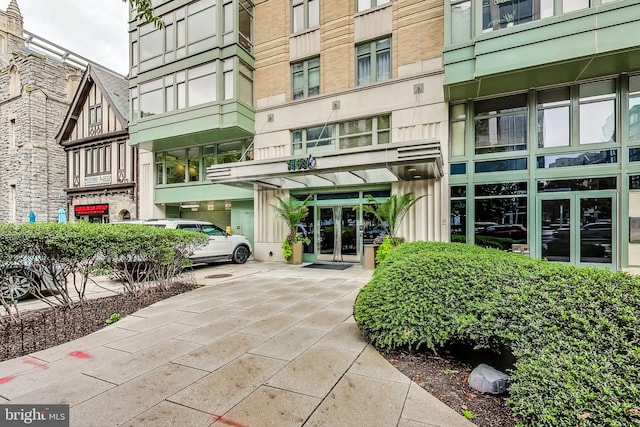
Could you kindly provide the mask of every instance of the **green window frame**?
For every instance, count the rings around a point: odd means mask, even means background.
[[[291,64],[292,82],[292,100],[300,99],[321,94],[320,93],[320,56]]]
[[[358,86],[389,80],[392,74],[391,37],[388,37],[371,41],[356,46],[356,81]]]
[[[363,118],[294,130],[292,132],[292,154],[297,155],[310,154],[316,152],[322,152],[391,143],[391,114],[384,114],[376,116]]]

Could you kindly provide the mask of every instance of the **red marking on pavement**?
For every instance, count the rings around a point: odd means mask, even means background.
[[[30,364],[43,369],[48,369],[49,367],[46,363],[33,359],[26,359],[22,362],[25,363]]]
[[[218,422],[234,427],[249,427],[245,425],[234,421],[223,418],[222,416],[214,415],[213,417],[213,421],[216,422],[220,421]]]
[[[70,356],[75,357],[82,359],[88,359],[93,357],[89,354],[82,351],[73,351],[69,353]]]
[[[15,378],[12,376],[7,376],[9,377],[4,377],[0,378],[0,384],[4,384],[9,382]]]

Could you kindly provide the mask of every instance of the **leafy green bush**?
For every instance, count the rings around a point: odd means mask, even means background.
[[[394,248],[391,238],[389,236],[385,236],[383,240],[376,250],[375,260],[377,265],[383,262]]]
[[[117,225],[95,224],[85,222],[67,223],[43,222],[18,225],[0,224],[0,274],[6,266],[18,266],[25,257],[36,259],[41,268],[53,279],[49,284],[56,291],[48,302],[70,307],[74,305],[74,300],[71,296],[74,291],[82,302],[89,275],[100,268],[115,271],[123,282],[127,292],[136,292],[153,281],[155,286],[165,286],[190,262],[188,257],[198,245],[206,244],[207,238],[204,234],[178,230],[171,230],[128,224]],[[139,277],[132,274],[132,268],[136,269]],[[147,280],[141,285],[140,278]]]
[[[458,243],[415,242],[398,246],[375,271],[371,282],[360,291],[354,307],[355,318],[367,340],[380,349],[425,348],[437,352],[445,346],[458,343],[471,344],[476,348],[507,349],[515,355],[517,362],[512,374],[509,401],[515,415],[523,426],[640,426],[640,279],[626,274],[588,268],[579,268],[533,259],[517,254]]]

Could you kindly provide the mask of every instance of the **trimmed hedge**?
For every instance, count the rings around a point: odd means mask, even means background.
[[[509,402],[520,426],[640,426],[640,278],[593,268],[580,268],[528,258],[521,255],[459,243],[415,242],[399,246],[378,266],[370,283],[361,289],[354,307],[354,316],[366,339],[380,349],[412,348],[438,351],[448,345],[462,343],[498,351],[507,347],[517,359],[511,378]]]
[[[159,286],[166,286],[191,262],[188,258],[198,246],[206,245],[207,238],[204,234],[180,230],[172,230],[132,224],[96,224],[84,222],[66,223],[45,222],[17,225],[0,223],[0,280],[6,275],[6,270],[13,270],[27,259],[37,260],[38,265],[54,279],[52,285],[59,293],[61,303],[72,306],[73,302],[69,296],[73,289],[82,299],[89,276],[97,269],[110,269],[124,283],[126,292],[138,292],[144,285],[140,279],[150,280]]]

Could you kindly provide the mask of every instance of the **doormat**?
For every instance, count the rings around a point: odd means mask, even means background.
[[[354,264],[337,263],[333,264],[323,263],[314,263],[303,266],[303,268],[317,268],[321,269],[340,270],[344,270],[352,266]]]

